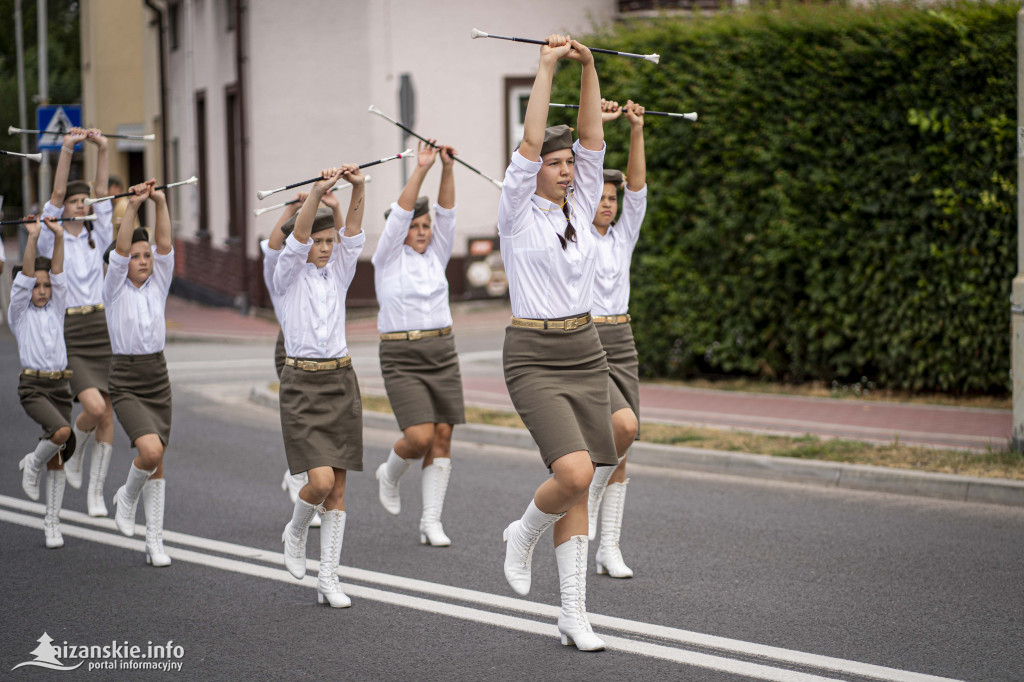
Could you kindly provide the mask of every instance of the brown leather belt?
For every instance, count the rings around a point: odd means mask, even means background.
[[[562,320],[543,320],[511,317],[511,326],[539,329],[559,329],[567,331],[575,330],[591,321],[591,316],[589,313],[578,317],[574,317]]]
[[[351,365],[352,361],[350,355],[334,360],[322,361],[303,360],[290,357],[286,357],[285,361],[285,365],[304,371],[311,372],[335,370]]]
[[[84,315],[105,310],[105,306],[102,302],[97,304],[87,305],[78,307],[68,308],[66,310],[66,315]]]
[[[20,372],[23,375],[54,380],[58,380],[73,377],[73,370],[68,369],[48,371],[31,369],[24,369]]]
[[[596,315],[592,318],[595,324],[600,324],[613,325],[626,323],[631,321],[631,316],[628,314],[621,314],[623,315],[604,316]]]
[[[399,332],[384,333],[380,335],[380,340],[417,340],[421,338],[434,337],[450,335],[452,332],[452,327],[448,326],[440,329],[422,330],[415,330]]]

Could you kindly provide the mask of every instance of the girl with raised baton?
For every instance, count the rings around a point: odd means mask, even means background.
[[[544,462],[554,474],[536,490],[523,516],[506,527],[505,576],[515,592],[524,596],[530,589],[532,553],[541,534],[552,524],[561,593],[561,611],[557,622],[562,642],[587,651],[604,649],[604,642],[593,633],[586,612],[586,567],[588,556],[587,497],[595,466],[614,466],[617,462],[609,414],[608,364],[591,316],[595,267],[596,239],[589,227],[597,210],[603,185],[604,142],[599,81],[590,49],[566,36],[553,34],[543,47],[525,118],[523,139],[506,172],[499,206],[498,225],[502,255],[509,281],[513,317],[506,331],[503,360],[506,383],[514,405],[538,445]],[[574,144],[569,126],[545,128],[555,65],[562,58],[582,64],[580,103],[577,122],[579,138]]]
[[[417,165],[399,197],[385,215],[386,223],[373,258],[376,292],[380,308],[378,319],[380,365],[388,396],[402,434],[377,472],[380,502],[391,515],[400,513],[399,478],[413,460],[422,459],[422,513],[419,526],[421,544],[448,546],[452,543],[445,533],[440,518],[451,471],[451,442],[453,425],[465,423],[461,375],[453,337],[448,284],[445,272],[454,245],[455,225],[454,149],[435,145],[433,140],[419,143]],[[422,182],[440,153],[443,170],[434,211],[437,226],[432,224],[427,196],[418,197]]]
[[[625,474],[626,452],[638,434],[639,396],[638,360],[628,310],[630,288],[629,275],[631,258],[646,210],[646,171],[643,128],[644,108],[629,100],[623,108],[613,107],[604,114],[605,123],[618,117],[624,112],[630,126],[630,146],[626,176],[619,170],[605,169],[601,200],[591,228],[597,242],[597,271],[594,290],[594,321],[610,367],[609,390],[612,425],[619,466],[597,468],[590,489],[588,535],[591,540],[595,539],[599,509],[601,514],[601,538],[596,557],[596,572],[618,578],[630,578],[633,574],[622,558],[619,542],[628,479]],[[624,184],[623,209],[617,221],[618,191]]]
[[[83,407],[73,425],[79,455],[68,461],[65,470],[68,484],[77,489],[82,485],[82,467],[88,454],[91,463],[86,507],[90,516],[106,516],[108,512],[104,502],[104,485],[111,457],[113,438],[113,408],[108,390],[108,376],[112,353],[103,301],[104,251],[113,239],[112,206],[111,202],[99,202],[91,209],[97,218],[94,222],[64,221],[65,271],[68,282],[64,330],[72,395]],[[82,181],[67,182],[75,144],[85,141],[95,145],[98,153],[94,190],[97,196],[107,195],[108,187],[108,163],[107,140],[99,130],[76,128],[65,134],[55,174],[51,198],[44,206],[43,217],[79,218],[87,214],[85,200],[89,195],[89,185]],[[53,254],[53,234],[48,230],[39,234],[39,252],[48,258]]]

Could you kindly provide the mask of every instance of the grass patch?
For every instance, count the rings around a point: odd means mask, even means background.
[[[670,425],[646,422],[642,424],[642,442],[692,447],[697,448],[878,466],[983,477],[991,477],[1024,480],[1024,455],[1005,449],[993,448],[985,452],[976,452],[907,446],[897,441],[879,445],[857,441],[837,439],[825,439],[812,435],[793,437],[769,435],[740,431]],[[467,406],[466,417],[469,423],[518,428],[526,428],[516,412]],[[386,396],[363,393],[362,402],[364,411],[392,413],[390,403]],[[269,388],[276,392],[279,385],[275,382]]]

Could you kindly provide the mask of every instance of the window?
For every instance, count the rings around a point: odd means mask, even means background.
[[[175,51],[179,48],[180,42],[181,16],[181,2],[175,2],[168,5],[168,41],[170,51]]]
[[[209,235],[208,206],[209,208],[207,173],[207,140],[205,91],[199,90],[195,95],[196,152],[199,182],[198,187],[198,195],[199,205],[197,234],[202,237]]]
[[[501,161],[501,166],[506,167],[513,151],[522,140],[526,110],[533,84],[533,78],[527,77],[506,77],[505,82],[505,119],[504,126],[506,133],[506,142],[505,157]]]

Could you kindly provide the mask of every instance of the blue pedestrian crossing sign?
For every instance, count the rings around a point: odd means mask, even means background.
[[[63,136],[70,128],[81,126],[81,105],[49,105],[37,107],[37,129],[42,131],[37,138],[38,150],[57,150],[62,146]],[[78,144],[75,149],[80,149],[82,145]]]

